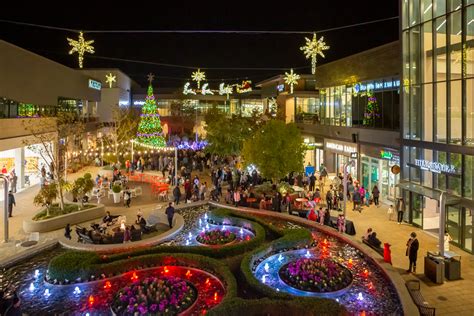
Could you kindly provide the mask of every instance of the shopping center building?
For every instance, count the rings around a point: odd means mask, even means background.
[[[282,76],[274,77],[256,84],[261,88],[262,98],[266,100],[275,99],[287,122],[295,122],[302,131],[308,150],[304,161],[318,167],[323,162],[330,173],[342,173],[344,165],[353,160],[353,166],[348,168],[353,177],[370,190],[376,185],[380,188],[382,200],[394,200],[398,194],[396,186],[399,181],[399,175],[391,171],[393,166],[399,166],[400,162],[399,154],[400,146],[399,122],[400,100],[400,42],[393,42],[318,67],[315,75],[301,75],[292,95]]]
[[[39,171],[42,165],[48,166],[51,162],[35,150],[35,142],[38,138],[33,137],[26,126],[32,122],[43,122],[47,120],[54,120],[54,116],[61,107],[76,108],[85,124],[85,132],[92,135],[97,127],[97,119],[98,105],[101,95],[101,81],[75,70],[64,66],[4,41],[0,40],[0,125],[2,131],[0,135],[0,169],[9,174],[14,170],[18,178],[17,188],[22,189],[25,185],[25,178],[32,185],[39,182]],[[45,134],[50,133],[51,144],[57,143],[57,136],[53,130],[44,130]],[[84,143],[84,135],[77,135],[77,146],[88,146]]]
[[[440,199],[442,191],[447,193],[446,222],[447,228],[455,244],[466,251],[472,252],[472,212],[474,208],[474,52],[474,1],[468,0],[413,0],[409,1],[403,0],[401,4],[401,35],[403,51],[403,85],[402,94],[403,98],[402,125],[402,181],[401,185],[408,209],[406,220],[410,223],[432,232],[438,232],[440,228]]]

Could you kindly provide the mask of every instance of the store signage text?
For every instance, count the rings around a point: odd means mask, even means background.
[[[393,157],[393,156],[392,152],[381,150],[380,153],[380,158],[385,159],[391,160]]]
[[[326,149],[330,149],[341,153],[349,154],[349,155],[354,152],[357,152],[357,148],[353,146],[341,144],[339,143],[330,142],[326,142]]]
[[[96,90],[101,90],[101,83],[92,79],[89,79],[88,87]]]
[[[441,173],[456,174],[456,169],[454,165],[450,165],[432,161],[419,159],[415,159],[415,165],[419,167],[423,170],[431,171],[432,172],[437,173]]]
[[[380,81],[376,81],[367,83],[359,83],[355,84],[353,88],[356,93],[367,91],[369,91],[387,89],[395,88],[400,86],[400,80],[387,81],[379,80]]]

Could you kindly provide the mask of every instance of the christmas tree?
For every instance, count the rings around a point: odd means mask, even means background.
[[[373,126],[375,122],[376,119],[380,117],[379,108],[378,102],[372,91],[368,91],[367,94],[367,104],[364,115],[363,124],[363,125],[368,126]]]
[[[138,128],[136,142],[137,143],[146,147],[157,148],[166,146],[166,143],[163,134],[160,118],[158,112],[156,103],[155,98],[153,94],[153,89],[150,81],[145,102],[142,109],[141,119]]]

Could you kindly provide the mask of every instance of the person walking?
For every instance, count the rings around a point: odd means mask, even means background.
[[[412,273],[410,272],[416,273],[416,268],[417,254],[419,247],[419,242],[417,238],[416,239],[417,236],[415,232],[412,232],[408,241],[407,242],[406,256],[410,257],[409,258],[409,268],[406,273]]]
[[[16,193],[17,191],[17,182],[18,178],[14,170],[11,173],[10,180],[11,178],[11,188],[13,193]]]
[[[402,223],[405,210],[405,205],[404,200],[403,198],[399,198],[397,201],[396,207],[397,213],[397,220],[399,225]]]
[[[178,183],[173,190],[173,194],[174,200],[175,205],[178,205],[181,197],[181,193]]]
[[[126,188],[124,192],[124,206],[128,207],[129,208],[130,208],[131,198],[131,192],[129,188],[130,187],[126,187]]]
[[[390,205],[390,206],[387,211],[388,216],[388,220],[391,221],[392,221],[393,213],[394,213],[393,206],[394,205]]]
[[[66,225],[64,234],[65,238],[69,239],[70,241],[72,237],[71,236],[72,228],[71,230],[70,225],[68,222]]]
[[[15,198],[11,190],[10,189],[8,196],[8,211],[9,217],[12,217],[13,206],[16,206],[16,203]]]
[[[168,221],[169,225],[169,228],[172,228],[172,224],[175,211],[174,207],[173,207],[171,202],[170,202],[168,207],[166,208],[165,213],[167,216]]]
[[[314,174],[313,172],[309,178],[309,191],[314,192],[315,188],[316,178]]]
[[[372,193],[373,199],[375,206],[379,207],[379,198],[380,192],[376,184],[373,188]]]

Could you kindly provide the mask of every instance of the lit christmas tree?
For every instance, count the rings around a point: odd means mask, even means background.
[[[379,109],[379,105],[378,104],[377,99],[374,95],[373,92],[368,91],[367,94],[367,103],[364,115],[363,124],[363,125],[368,126],[373,126],[375,122],[376,119],[380,117]]]
[[[135,142],[142,146],[154,148],[158,148],[167,146],[165,140],[163,136],[163,132],[159,115],[151,83],[152,77],[149,76],[150,85],[149,85],[146,98],[145,103],[142,108],[141,120],[138,127],[137,136]]]

